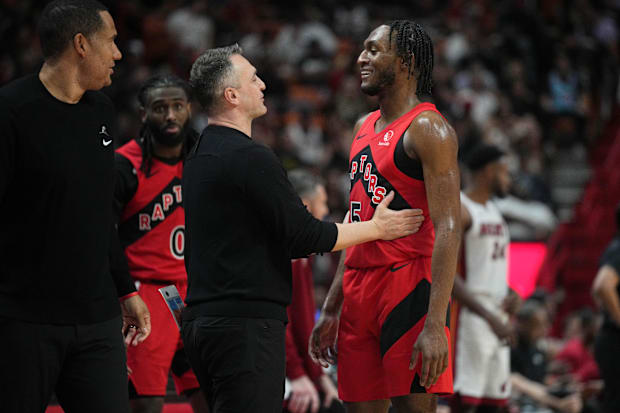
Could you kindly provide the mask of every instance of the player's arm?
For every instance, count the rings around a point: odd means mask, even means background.
[[[505,312],[510,316],[515,316],[522,304],[522,300],[520,295],[516,291],[510,287],[508,287],[508,292],[502,303],[502,307]]]
[[[467,288],[461,274],[457,273],[454,282],[452,295],[461,305],[482,318],[490,325],[494,332],[500,339],[513,337],[513,329],[494,314],[486,309]],[[461,228],[462,226],[461,236],[463,236],[471,226],[472,222],[471,214],[465,205],[461,203]],[[460,268],[463,268],[464,263],[461,262]]]
[[[435,239],[431,265],[432,281],[428,311],[423,329],[414,345],[410,366],[412,370],[420,353],[422,357],[420,384],[427,387],[435,383],[440,375],[447,368],[449,360],[449,345],[445,332],[446,317],[456,271],[457,257],[461,238],[460,179],[457,159],[458,143],[454,129],[436,112],[426,112],[414,120],[406,132],[404,139],[404,149],[409,157],[418,159],[422,162],[425,186],[430,215],[435,228]]]
[[[457,272],[457,274],[454,280],[454,284],[452,294],[454,298],[458,300],[460,304],[484,319],[488,321],[493,315],[482,306],[468,290],[462,278],[462,274]],[[465,205],[462,203],[460,207],[461,211],[461,236],[463,236],[471,226],[472,222],[471,214]],[[459,267],[463,268],[465,264],[459,258]],[[460,248],[462,249],[462,244]]]
[[[606,264],[601,267],[598,272],[593,283],[592,292],[595,299],[602,305],[616,325],[620,326],[620,298],[617,292],[617,287],[620,280],[619,275],[613,266]]]
[[[309,353],[313,361],[324,367],[328,367],[330,363],[335,365],[336,361],[336,342],[340,315],[344,298],[342,286],[345,267],[346,250],[342,250],[335,276],[324,302],[320,316],[312,331],[309,342]],[[348,213],[344,220],[348,220]]]
[[[344,262],[346,255],[346,249],[342,249],[340,258],[335,275],[324,302],[322,308],[321,314],[312,332],[309,343],[309,353],[314,362],[321,364],[324,367],[328,367],[329,363],[335,363],[335,347],[340,313],[344,296],[343,294],[342,285],[345,268]],[[363,124],[370,114],[370,112],[360,118],[356,123],[353,130],[352,139],[357,135]],[[343,221],[345,223],[349,221],[349,212],[347,212]]]

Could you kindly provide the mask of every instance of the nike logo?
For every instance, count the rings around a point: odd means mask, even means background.
[[[112,141],[112,139],[111,139],[107,141],[104,139],[102,139],[102,142],[104,146],[108,146]]]
[[[363,134],[358,136],[357,135],[356,140],[358,140],[362,138],[368,134]]]
[[[411,263],[408,263],[397,267],[391,266],[393,267],[389,270],[392,272],[398,271],[399,270],[409,265]]]

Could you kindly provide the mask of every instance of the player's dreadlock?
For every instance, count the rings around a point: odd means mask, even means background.
[[[148,99],[148,95],[152,89],[167,87],[178,87],[184,90],[188,101],[192,100],[192,91],[191,87],[187,82],[176,76],[172,75],[161,75],[150,78],[140,89],[138,95],[138,100],[142,107],[146,107]],[[142,149],[142,161],[140,169],[149,177],[152,163],[153,151],[153,138],[152,133],[145,122],[143,123],[139,133],[139,143]],[[198,134],[190,127],[183,145],[181,154],[184,159],[198,138]]]
[[[397,20],[390,23],[390,36],[389,34],[390,48],[392,43],[392,34],[396,32],[395,41],[397,50],[397,54],[409,68],[409,76],[416,71],[417,79],[418,80],[416,94],[420,97],[423,95],[431,96],[433,63],[433,44],[431,39],[427,32],[418,24],[409,20]],[[412,58],[415,62],[412,66]]]

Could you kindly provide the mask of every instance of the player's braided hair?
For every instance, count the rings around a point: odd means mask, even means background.
[[[146,107],[148,100],[148,95],[151,90],[164,87],[179,87],[184,91],[189,102],[192,98],[192,90],[189,83],[174,75],[159,75],[151,78],[143,84],[138,93],[138,101],[142,107]],[[153,138],[152,133],[145,122],[143,123],[139,133],[139,143],[142,149],[142,161],[140,169],[149,177],[152,164],[153,150]],[[182,157],[185,158],[196,141],[198,136],[196,132],[190,128],[187,136],[182,148]]]
[[[391,48],[393,32],[396,34],[395,39],[397,54],[409,68],[409,77],[413,72],[417,77],[417,86],[416,93],[418,96],[427,95],[432,95],[432,76],[434,56],[433,51],[433,44],[431,39],[427,32],[419,24],[409,20],[397,20],[390,23],[390,30],[389,39]],[[412,66],[412,59],[414,63]]]

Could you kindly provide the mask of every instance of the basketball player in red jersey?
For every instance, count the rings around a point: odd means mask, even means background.
[[[207,406],[196,377],[190,367],[183,350],[179,331],[158,289],[174,283],[184,300],[187,287],[187,278],[184,262],[184,215],[181,185],[184,158],[196,139],[196,133],[189,125],[191,110],[189,85],[179,77],[167,75],[151,78],[142,87],[138,96],[141,108],[143,126],[138,140],[133,140],[118,149],[116,156],[117,183],[115,193],[116,210],[119,215],[119,234],[132,277],[140,283],[138,292],[150,309],[154,334],[140,346],[127,348],[127,362],[131,372],[129,376],[129,393],[133,413],[161,413],[170,370],[178,393],[187,395],[195,412],[208,412]]]
[[[460,241],[459,171],[457,161],[458,142],[454,130],[431,103],[422,102],[431,93],[433,60],[432,40],[421,26],[411,21],[396,21],[388,25],[382,25],[371,32],[358,59],[361,72],[361,88],[365,94],[378,96],[380,108],[359,120],[355,127],[350,156],[350,176],[351,184],[349,220],[364,221],[371,218],[376,207],[390,190],[396,192],[391,208],[422,208],[426,219],[417,233],[395,241],[376,241],[349,248],[327,296],[322,313],[310,339],[310,352],[313,358],[325,366],[336,361],[336,343],[340,397],[346,404],[348,412],[387,413],[391,401],[398,412],[436,412],[437,394],[452,393],[452,374],[450,350],[449,307]]]

